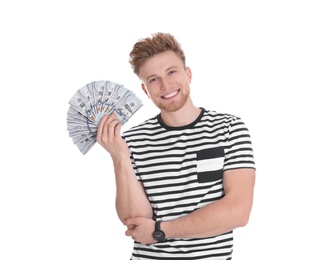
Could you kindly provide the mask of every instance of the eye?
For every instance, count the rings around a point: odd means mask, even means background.
[[[149,83],[152,83],[156,81],[157,79],[158,78],[154,77],[149,79]]]
[[[174,74],[176,71],[175,70],[171,70],[167,73],[170,75]]]

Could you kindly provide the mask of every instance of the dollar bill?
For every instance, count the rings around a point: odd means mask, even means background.
[[[133,93],[127,92],[119,101],[113,108],[113,110],[119,117],[121,124],[123,124],[128,121],[128,119],[132,117],[132,116],[142,105],[142,103],[140,99],[136,97]]]

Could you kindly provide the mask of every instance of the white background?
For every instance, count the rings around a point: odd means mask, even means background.
[[[195,104],[209,109],[238,115],[244,120],[251,133],[257,168],[257,178],[253,211],[248,226],[235,230],[235,245],[234,260],[255,259],[327,259],[327,167],[327,104],[328,44],[328,9],[325,1],[278,1],[211,1],[175,0],[157,1],[151,0],[123,1],[32,1],[2,1],[0,5],[0,18],[1,38],[0,43],[1,111],[0,240],[0,260],[46,259],[78,260],[129,259],[132,248],[132,240],[124,235],[125,228],[117,218],[114,205],[115,189],[112,165],[109,155],[97,143],[84,157],[68,136],[66,120],[69,100],[77,89],[92,81],[109,80],[123,84],[142,98],[144,105],[123,128],[127,128],[159,112],[141,90],[139,80],[133,73],[128,62],[128,54],[137,40],[158,31],[169,32],[175,35],[182,45],[193,73],[192,96]]]

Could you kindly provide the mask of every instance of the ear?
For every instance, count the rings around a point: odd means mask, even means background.
[[[144,84],[142,82],[141,86],[146,95],[149,97],[147,90]]]
[[[189,81],[189,83],[191,83],[192,77],[192,73],[190,67],[186,67],[185,71],[187,75],[187,77]]]

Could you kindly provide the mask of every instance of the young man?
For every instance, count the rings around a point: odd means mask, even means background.
[[[255,177],[255,166],[250,136],[248,130],[240,118],[229,114],[223,114],[197,107],[193,104],[190,94],[190,85],[192,78],[191,69],[186,66],[184,53],[176,39],[171,34],[157,33],[149,37],[138,41],[130,54],[130,62],[135,74],[140,78],[142,88],[146,94],[161,111],[158,115],[128,130],[121,137],[121,125],[115,115],[106,116],[99,122],[97,141],[110,153],[114,167],[116,183],[116,207],[119,218],[127,227],[126,235],[131,237],[135,241],[131,259],[145,260],[154,259],[226,259],[231,259],[233,248],[233,229],[244,226],[248,223],[252,206]]]

